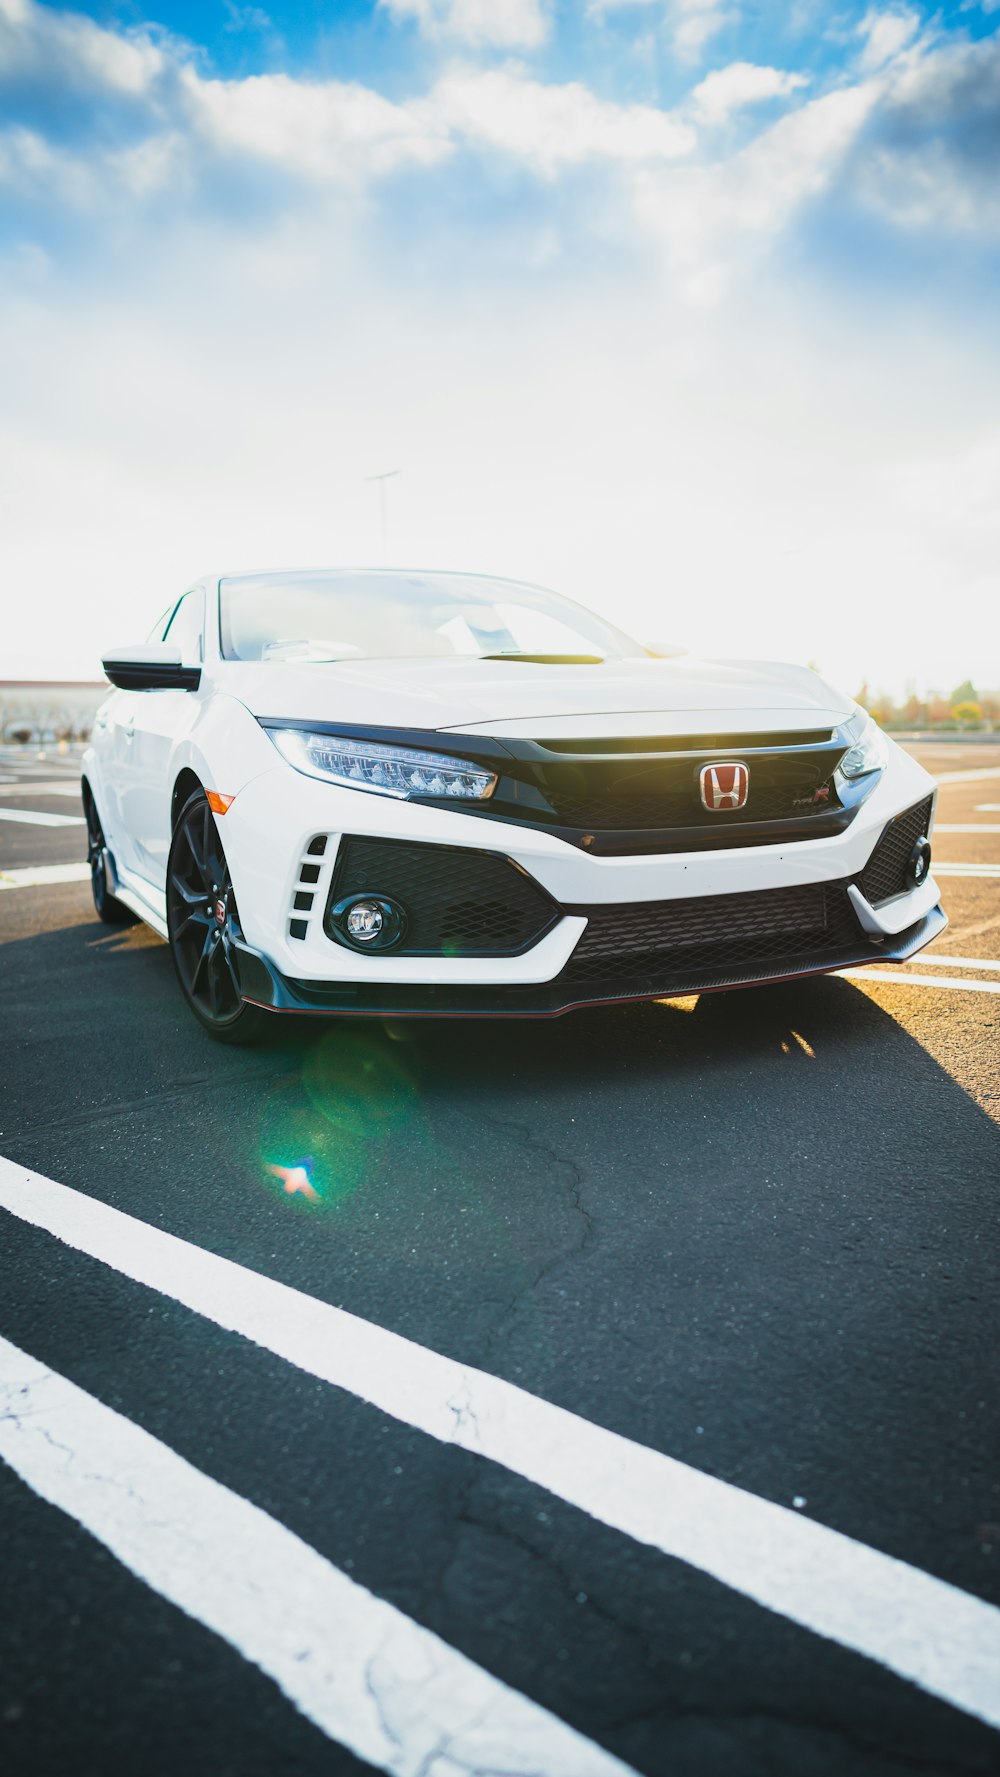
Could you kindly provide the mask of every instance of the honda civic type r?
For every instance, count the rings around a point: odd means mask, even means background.
[[[103,663],[114,689],[97,715],[82,780],[96,911],[107,922],[141,918],[169,941],[182,994],[203,1026],[223,1041],[251,1040],[278,1014],[554,1015],[582,1006],[731,988],[912,956],[946,927],[929,861],[935,783],[853,703],[805,668],[770,663],[697,660],[648,649],[574,603],[535,588],[467,574],[340,570],[215,576],[186,591],[144,644],[111,651]]]

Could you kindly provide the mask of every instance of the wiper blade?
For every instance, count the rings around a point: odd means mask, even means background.
[[[603,664],[605,657],[594,654],[542,653],[511,651],[503,651],[479,656],[483,660],[509,661],[548,664],[582,665],[591,664]]]

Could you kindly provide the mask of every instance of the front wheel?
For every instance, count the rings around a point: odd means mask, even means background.
[[[100,820],[92,794],[87,786],[84,793],[84,806],[87,828],[87,844],[93,902],[97,915],[104,923],[122,926],[135,923],[137,915],[109,892],[106,859],[107,847]]]
[[[167,920],[169,941],[177,977],[187,1003],[203,1027],[217,1040],[230,1043],[254,1042],[265,1029],[266,1012],[243,1002],[233,945],[242,935],[230,874],[216,824],[204,792],[196,791],[184,804],[174,830],[167,866]]]

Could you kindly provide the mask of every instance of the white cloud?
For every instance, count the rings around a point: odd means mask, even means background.
[[[424,34],[433,39],[454,41],[469,47],[490,47],[506,49],[534,49],[540,47],[549,35],[549,17],[540,0],[377,0],[380,6],[400,20],[412,20]]]
[[[143,30],[127,33],[103,29],[87,18],[68,12],[50,10],[34,4],[34,0],[0,0],[0,84],[19,80],[40,81],[86,91],[96,88],[130,97],[146,96],[165,67],[165,53]]]
[[[181,73],[190,126],[202,142],[229,156],[249,156],[274,163],[286,172],[315,182],[357,187],[406,165],[428,166],[442,159],[452,149],[446,131],[425,101],[395,104],[363,85],[335,82],[308,82],[282,74],[255,76],[242,80],[205,80],[189,67]]]
[[[696,114],[709,126],[725,122],[735,110],[777,97],[784,97],[809,84],[809,76],[744,62],[736,62],[710,73],[691,93],[690,101]]]
[[[870,9],[857,27],[864,44],[861,60],[862,71],[871,72],[883,67],[897,57],[915,38],[921,22],[919,14],[907,7],[899,7],[881,11],[875,8]]]
[[[733,266],[772,240],[789,222],[799,208],[829,187],[878,101],[882,89],[875,81],[830,92],[778,120],[732,157],[719,162],[666,172],[640,171],[636,177],[636,207],[642,225],[661,243],[666,262],[680,278],[690,300],[700,304],[717,302],[724,293]]]
[[[676,159],[692,151],[695,136],[689,127],[664,111],[645,105],[619,105],[600,99],[579,82],[551,86],[531,79],[518,70],[458,70],[446,76],[430,94],[429,107],[467,142],[504,152],[551,176],[563,168],[593,159],[633,164]]]
[[[673,0],[673,44],[676,52],[683,59],[697,61],[708,42],[726,25],[735,21],[739,15],[736,9],[720,4],[720,0]]]

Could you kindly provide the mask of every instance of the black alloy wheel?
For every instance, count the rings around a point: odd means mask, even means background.
[[[261,1009],[243,1002],[233,944],[242,935],[231,879],[217,825],[204,792],[198,790],[184,804],[174,829],[167,866],[167,920],[169,941],[178,980],[187,1003],[205,1029],[220,1042],[243,1043],[255,1040],[265,1027],[266,1015]]]
[[[128,925],[136,922],[137,915],[109,892],[107,884],[106,857],[106,844],[100,820],[92,794],[87,786],[83,798],[87,829],[87,855],[90,872],[93,902],[98,917],[105,923],[113,925]]]

